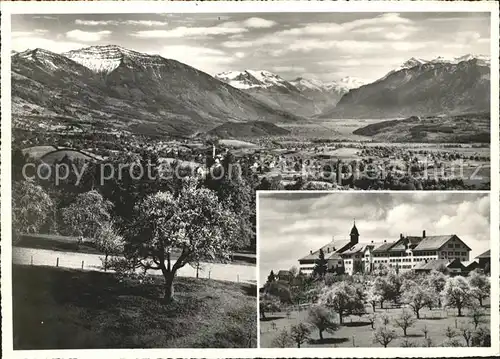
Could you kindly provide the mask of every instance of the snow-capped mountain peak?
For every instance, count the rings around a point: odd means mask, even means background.
[[[278,75],[265,70],[246,70],[242,71],[229,71],[220,73],[215,75],[216,78],[236,88],[242,89],[257,88],[266,88],[274,86],[287,87],[287,82]]]
[[[140,63],[147,64],[152,64],[157,63],[161,56],[155,55],[149,55],[115,45],[105,45],[103,46],[93,46],[77,50],[73,50],[65,53],[63,55],[97,73],[109,73],[118,67],[124,58],[128,58]]]

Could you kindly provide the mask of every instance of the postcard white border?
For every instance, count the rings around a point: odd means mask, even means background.
[[[1,11],[2,67],[1,105],[2,119],[11,119],[10,96],[10,14],[52,14],[75,13],[99,14],[110,13],[198,13],[285,12],[491,12],[491,59],[498,59],[498,44],[499,32],[498,3],[494,1],[472,2],[450,2],[434,1],[416,2],[400,1],[310,2],[306,1],[246,2],[172,2],[142,1],[120,2],[115,1],[97,2],[0,2]],[[272,349],[132,349],[13,351],[12,333],[11,268],[11,186],[10,163],[11,123],[4,120],[1,124],[2,133],[1,142],[1,218],[3,218],[1,229],[2,239],[1,243],[2,283],[2,340],[3,358],[66,358],[73,357],[98,358],[119,357],[124,358],[153,357],[227,358],[240,357],[250,358],[257,357],[265,358],[286,357],[384,357],[423,357],[494,356],[499,354],[499,335],[498,306],[493,305],[491,325],[492,348],[463,348],[459,350],[448,348],[362,348]],[[494,245],[499,239],[499,226],[496,220],[500,219],[499,204],[499,121],[498,117],[499,101],[498,85],[499,81],[498,61],[492,61],[491,69],[491,191],[485,191],[491,194],[491,252],[493,258],[499,258],[499,245]],[[499,278],[499,261],[492,261],[492,278]],[[499,298],[498,281],[492,281],[492,298]]]

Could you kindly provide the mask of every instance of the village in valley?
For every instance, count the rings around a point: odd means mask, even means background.
[[[287,269],[279,268],[272,269],[264,280],[261,275],[259,294],[261,347],[393,347],[490,346],[490,276],[491,264],[490,249],[471,257],[471,247],[458,234],[428,233],[424,228],[420,235],[402,233],[397,237],[375,242],[363,234],[363,221],[359,220],[352,224],[347,236],[336,234],[332,240],[319,248],[314,248],[296,259],[296,264]],[[262,245],[260,255],[265,258],[267,246]],[[262,233],[260,242],[273,241]]]

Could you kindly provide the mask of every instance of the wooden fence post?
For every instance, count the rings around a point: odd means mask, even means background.
[[[56,263],[56,267],[60,266],[59,265],[59,257],[57,257]]]
[[[84,262],[82,259],[82,266],[81,267],[83,271],[84,266]]]
[[[31,257],[31,262],[30,263],[32,267],[33,264],[33,254]]]

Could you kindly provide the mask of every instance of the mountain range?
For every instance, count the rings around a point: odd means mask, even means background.
[[[463,57],[450,60],[440,58],[429,61],[413,58],[407,61],[400,67],[390,72],[379,80],[352,90],[343,96],[336,106],[322,113],[320,118],[393,118],[406,117],[414,115],[424,116],[431,115],[449,115],[476,112],[490,112],[490,64],[488,58],[480,56],[467,55]]]
[[[12,112],[14,121],[49,121],[55,124],[74,123],[91,125],[95,128],[116,128],[137,133],[156,134],[167,133],[181,135],[189,135],[211,129],[227,121],[243,122],[264,119],[268,122],[285,122],[301,120],[296,115],[276,109],[248,94],[188,65],[156,55],[149,55],[111,45],[107,46],[95,46],[62,54],[58,54],[42,49],[29,50],[12,55]]]
[[[277,74],[262,70],[229,71],[212,76],[178,61],[134,51],[118,46],[95,46],[60,54],[41,49],[12,52],[12,114],[15,125],[22,123],[80,124],[105,129],[113,128],[136,133],[190,135],[211,130],[229,121],[239,123],[261,121],[276,123],[304,121],[308,118],[393,118],[417,115],[434,115],[489,111],[490,95],[490,74],[489,59],[483,56],[469,55],[453,59],[438,58],[431,60],[412,58],[377,81],[365,85],[351,76],[332,83],[302,78],[286,80]]]
[[[215,75],[216,78],[248,93],[274,108],[298,114],[298,115],[308,117],[322,113],[324,109],[335,105],[345,93],[349,92],[350,89],[358,87],[363,84],[361,81],[351,77],[346,77],[338,81],[323,82],[318,80],[301,78],[301,77],[288,81],[276,74],[265,70],[245,70],[243,71],[233,71],[223,72]]]

